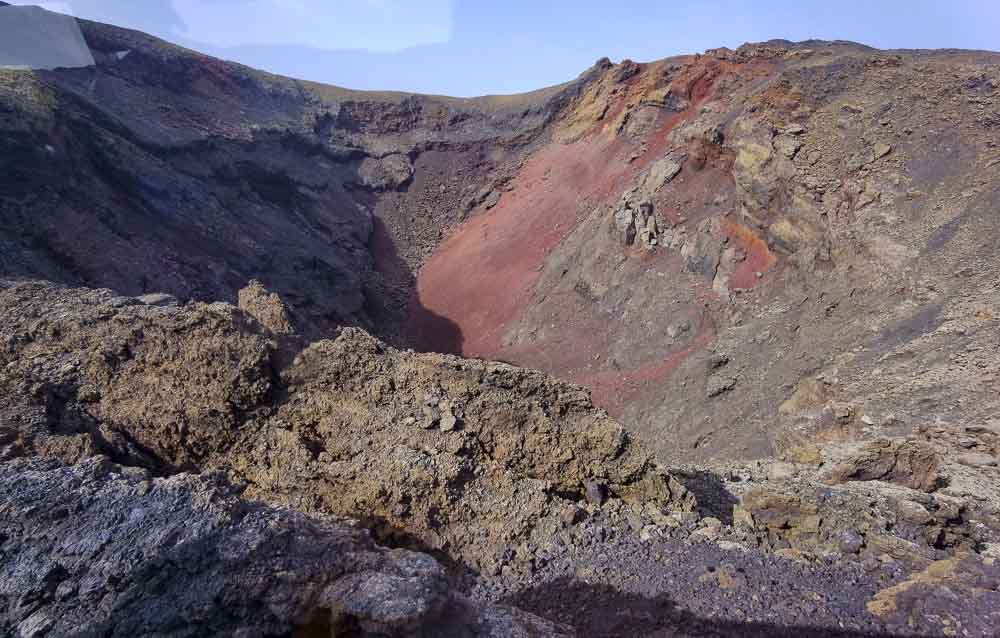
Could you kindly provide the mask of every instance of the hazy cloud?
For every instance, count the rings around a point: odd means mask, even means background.
[[[138,29],[160,37],[170,37],[181,26],[180,20],[170,5],[170,0],[66,0],[52,1],[22,0],[6,0],[12,4],[25,5],[38,5],[49,10],[82,18],[129,28]]]
[[[71,5],[67,2],[38,2],[37,4],[44,9],[51,11],[70,15],[74,15]]]
[[[206,43],[218,47],[231,47],[253,45],[295,45],[328,50],[359,49],[380,52],[392,52],[415,46],[447,42],[451,36],[455,0],[171,0],[172,8],[185,26],[176,34],[190,41]]]

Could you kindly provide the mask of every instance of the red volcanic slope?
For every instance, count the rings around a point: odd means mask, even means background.
[[[442,242],[417,275],[416,296],[411,306],[410,329],[416,343],[424,349],[451,351],[470,357],[497,358],[544,370],[590,387],[597,403],[616,413],[625,400],[672,372],[688,355],[710,342],[714,334],[711,321],[695,320],[690,341],[656,358],[625,369],[603,365],[609,350],[607,319],[599,317],[573,299],[548,299],[545,303],[560,309],[552,313],[557,336],[546,341],[508,345],[503,340],[510,327],[520,318],[531,301],[548,256],[596,207],[608,208],[649,164],[670,150],[668,136],[680,123],[693,115],[710,94],[725,63],[710,61],[692,64],[678,81],[689,98],[689,109],[679,113],[664,112],[644,139],[638,140],[610,131],[622,110],[642,98],[639,75],[630,79],[617,96],[610,100],[608,111],[589,133],[570,143],[551,142],[527,161],[495,208],[467,220]],[[733,285],[749,288],[756,284],[756,272],[765,270],[774,260],[765,243],[744,227],[732,222],[723,231],[748,254],[733,277]],[[659,250],[653,255],[640,257],[648,270],[675,277],[683,269],[678,255]],[[712,189],[711,180],[730,179],[729,172],[707,169],[690,177],[687,187],[700,196]],[[667,206],[660,213],[676,222],[682,213]],[[710,286],[697,285],[699,297],[711,296]],[[460,348],[452,330],[441,330],[445,323],[461,333]]]

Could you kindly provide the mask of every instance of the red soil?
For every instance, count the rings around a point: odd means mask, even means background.
[[[655,389],[656,382],[665,379],[673,372],[691,355],[707,346],[715,336],[715,332],[709,322],[703,321],[694,337],[681,348],[672,352],[664,359],[634,369],[617,371],[608,370],[589,377],[574,378],[569,380],[591,388],[593,403],[605,409],[611,414],[620,414],[625,405],[636,396]]]
[[[519,314],[528,301],[547,254],[569,234],[592,208],[620,194],[639,167],[624,161],[630,149],[627,143],[617,140],[607,143],[589,138],[568,145],[552,144],[528,161],[512,184],[515,189],[504,194],[495,208],[464,223],[440,245],[418,274],[416,303],[432,314],[447,318],[457,324],[463,336],[462,355],[488,358],[499,351],[504,330]],[[411,326],[419,345],[424,346],[434,339],[419,314],[411,318]]]
[[[496,207],[467,221],[442,243],[418,273],[415,297],[411,306],[410,330],[418,347],[441,350],[446,344],[435,334],[444,323],[461,334],[461,355],[501,359],[547,371],[591,388],[595,402],[615,414],[630,398],[653,391],[657,382],[669,376],[685,359],[711,341],[715,331],[701,304],[683,310],[692,318],[693,337],[675,346],[670,339],[651,348],[648,357],[640,356],[621,369],[609,356],[611,334],[622,329],[619,318],[600,317],[573,293],[553,293],[541,303],[553,311],[545,338],[504,347],[504,335],[530,304],[547,257],[595,207],[608,207],[635,179],[638,173],[669,150],[668,133],[693,114],[711,94],[716,78],[729,66],[714,59],[693,63],[672,84],[690,96],[690,108],[682,113],[665,114],[641,145],[610,130],[626,103],[637,103],[641,97],[640,75],[631,78],[590,133],[570,144],[553,143],[536,153],[524,166]],[[676,222],[682,211],[694,213],[687,201],[709,202],[713,180],[728,179],[726,159],[717,155],[700,159],[694,173],[678,179],[680,192],[656,206]],[[756,272],[765,270],[775,261],[766,245],[748,230],[736,224],[725,232],[748,252],[734,277],[734,286],[750,288],[756,281]],[[647,268],[671,277],[681,276],[680,256],[662,250],[649,255],[630,257],[648,260]],[[706,281],[702,301],[711,304]],[[629,162],[630,156],[641,149],[642,153]]]
[[[756,272],[764,273],[774,265],[777,260],[776,256],[769,249],[766,242],[747,227],[726,218],[723,222],[722,230],[736,245],[744,250],[746,254],[746,259],[738,264],[730,279],[730,287],[735,288],[750,289],[757,285],[758,279]]]

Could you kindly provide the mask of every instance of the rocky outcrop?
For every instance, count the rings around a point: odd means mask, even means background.
[[[288,309],[278,295],[270,292],[257,280],[253,280],[238,292],[238,307],[243,311],[254,318],[265,328],[276,335],[286,335],[296,332],[293,321]]]
[[[338,514],[363,520],[388,542],[448,550],[453,557],[478,568],[495,568],[511,546],[541,542],[569,504],[584,501],[588,485],[597,485],[611,498],[647,502],[662,508],[691,509],[694,498],[615,422],[591,405],[587,391],[543,375],[504,364],[462,360],[454,357],[400,352],[357,329],[343,329],[334,340],[317,341],[293,354],[283,349],[298,347],[235,307],[223,303],[152,307],[108,292],[67,289],[39,283],[7,283],[0,290],[0,305],[15,319],[2,329],[4,367],[0,382],[10,398],[2,425],[8,454],[34,453],[71,463],[97,453],[156,472],[214,468],[248,485],[248,496],[309,512]],[[241,297],[260,299],[259,286],[253,284]]]
[[[936,451],[928,444],[917,441],[891,441],[882,439],[867,443],[858,452],[831,469],[828,481],[835,483],[857,480],[861,481],[882,480],[929,492],[941,487],[945,482],[939,471],[941,461]]]
[[[510,190],[498,206],[463,223],[432,254],[417,275],[420,309],[459,326],[463,354],[537,367],[592,388],[596,402],[656,446],[663,460],[768,458],[805,443],[900,437],[932,422],[953,429],[987,426],[995,417],[997,399],[982,392],[998,375],[986,354],[997,335],[998,263],[991,251],[997,235],[988,213],[997,201],[996,55],[879,51],[849,43],[773,43],[643,64],[606,65],[554,121],[555,142],[533,152],[508,182]],[[797,387],[823,375],[824,401],[782,410]],[[730,370],[706,372],[706,360],[716,351],[731,355]],[[966,461],[988,467],[991,459],[967,453]],[[669,327],[684,320],[692,330],[672,335]],[[855,416],[835,416],[847,404]],[[494,290],[509,291],[498,302]]]
[[[655,217],[653,213],[653,205],[647,201],[634,201],[630,193],[626,193],[614,213],[614,225],[621,237],[622,245],[630,246],[637,242],[641,247],[652,248],[658,244],[658,229]]]
[[[399,188],[411,180],[413,176],[413,166],[406,156],[399,154],[392,154],[382,158],[365,158],[359,167],[358,174],[362,185],[377,191]]]
[[[995,608],[996,593],[1000,584],[1000,569],[994,564],[984,564],[969,556],[938,561],[905,581],[881,591],[866,605],[869,612],[900,627],[909,625],[914,609],[921,608],[927,619],[922,627],[925,631],[949,635],[990,635],[1000,621],[1000,615]]]

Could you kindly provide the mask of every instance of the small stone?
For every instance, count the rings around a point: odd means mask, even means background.
[[[727,541],[723,540],[717,542],[718,547],[723,550],[733,552],[748,552],[749,548],[745,545],[741,543],[733,541]]]
[[[634,532],[640,532],[644,528],[645,524],[640,514],[634,511],[628,511],[625,516],[627,522]]]
[[[438,408],[440,411],[440,429],[443,431],[452,431],[459,425],[459,419],[455,414],[449,401],[441,401]]]
[[[710,355],[708,361],[708,366],[709,370],[715,370],[729,363],[730,360],[727,354],[715,353]]]
[[[737,381],[735,377],[731,377],[719,375],[714,375],[709,378],[706,390],[707,397],[710,398],[718,396],[730,390],[735,386]]]
[[[788,159],[793,159],[797,155],[803,144],[799,139],[788,136],[780,136],[774,139],[773,144],[776,150]]]
[[[716,575],[718,586],[722,589],[728,590],[743,587],[746,583],[746,577],[740,572],[730,566],[722,566],[716,570]]]
[[[585,484],[585,498],[587,502],[599,506],[603,504],[607,498],[607,487],[602,483],[595,481],[587,481]]]
[[[694,531],[691,536],[692,540],[699,541],[714,541],[719,538],[721,531],[721,527],[702,527]]]
[[[564,526],[572,526],[583,521],[587,515],[586,511],[582,508],[575,504],[569,504],[564,508],[560,514],[560,519]]]
[[[876,143],[873,148],[874,156],[876,160],[881,158],[889,154],[892,150],[892,146],[888,144],[884,143]]]
[[[640,541],[644,542],[648,542],[652,541],[655,537],[659,536],[660,533],[657,527],[652,525],[646,525],[642,530],[639,535]]]
[[[875,423],[874,419],[870,416],[869,415],[865,415],[861,417],[861,421],[865,424],[868,425],[874,425]]]
[[[991,455],[980,453],[966,453],[958,456],[957,459],[958,463],[971,467],[996,467],[998,464],[998,459]]]
[[[854,408],[848,404],[840,402],[831,402],[829,405],[835,419],[840,423],[846,423],[850,421],[854,413]]]
[[[501,197],[501,193],[495,190],[490,192],[487,196],[484,201],[484,205],[485,209],[489,210],[496,206],[499,202]]]
[[[734,506],[733,511],[733,525],[736,527],[741,527],[750,530],[752,530],[756,527],[752,513],[748,510],[742,507]]]
[[[929,512],[919,503],[909,500],[903,500],[898,502],[896,508],[900,518],[908,522],[919,525],[924,525],[930,523],[933,519]]]
[[[715,517],[706,517],[700,520],[701,527],[721,528],[722,524],[721,520]]]
[[[767,476],[768,480],[777,481],[786,480],[792,478],[796,473],[796,469],[793,464],[785,462],[775,462],[770,464],[767,470]]]
[[[845,554],[857,554],[864,545],[864,539],[856,530],[843,530],[838,537],[838,546],[841,552]]]
[[[178,299],[172,295],[164,293],[152,293],[137,297],[138,301],[145,305],[160,307],[176,307],[180,305],[180,303]]]
[[[670,338],[675,338],[687,332],[692,328],[688,321],[683,321],[670,325],[667,330],[667,333]]]
[[[987,433],[992,431],[989,427],[981,425],[973,425],[971,426],[967,426],[964,428],[965,432],[972,434],[982,434]]]
[[[433,407],[438,406],[442,399],[438,394],[429,392],[424,395],[424,405],[429,407]]]
[[[141,303],[139,300],[128,297],[118,296],[111,299],[107,302],[111,307],[116,308],[120,308],[130,306],[137,305]]]
[[[425,429],[431,429],[440,422],[441,416],[440,410],[435,406],[424,406],[424,418],[421,423]]]

